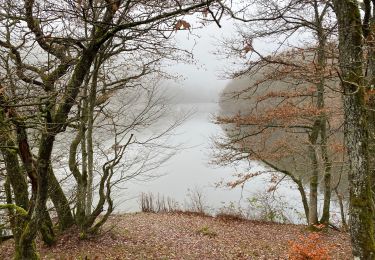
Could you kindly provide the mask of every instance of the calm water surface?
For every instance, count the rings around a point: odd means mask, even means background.
[[[178,135],[174,136],[173,142],[182,143],[188,148],[182,150],[168,161],[161,169],[156,170],[155,174],[161,174],[165,173],[165,175],[151,181],[143,182],[132,181],[123,185],[126,189],[121,191],[116,199],[118,211],[139,211],[139,195],[143,192],[164,195],[172,198],[181,204],[188,203],[188,193],[189,189],[199,189],[203,194],[204,200],[211,209],[216,210],[223,206],[232,202],[237,206],[240,202],[243,205],[247,198],[252,197],[258,193],[267,189],[268,185],[267,181],[263,178],[256,178],[245,186],[244,189],[238,188],[233,189],[223,188],[216,188],[215,184],[223,180],[228,181],[233,180],[232,175],[238,172],[242,172],[246,168],[222,167],[217,167],[209,165],[211,149],[211,137],[216,135],[222,133],[221,127],[211,122],[213,114],[217,113],[219,108],[216,103],[202,103],[198,104],[191,104],[175,105],[176,111],[194,109],[195,113],[177,129]],[[286,183],[279,189],[279,195],[284,197],[293,204],[298,204],[299,198],[298,192]],[[253,169],[255,171],[263,168],[258,166]]]

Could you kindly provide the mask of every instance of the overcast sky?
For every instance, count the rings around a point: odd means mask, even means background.
[[[178,46],[192,51],[196,60],[196,65],[181,64],[175,65],[168,70],[174,74],[183,74],[185,79],[177,82],[167,82],[167,86],[173,90],[171,94],[177,96],[176,100],[180,102],[212,102],[218,100],[218,95],[228,83],[228,75],[223,75],[223,71],[230,69],[234,72],[233,66],[237,66],[245,61],[239,57],[235,57],[231,60],[222,58],[214,54],[214,52],[220,51],[219,47],[218,39],[229,38],[234,38],[236,35],[236,27],[233,20],[223,19],[220,23],[223,28],[219,28],[214,22],[208,25],[198,29],[192,29],[191,33],[185,30],[176,31],[176,38]],[[280,46],[272,39],[268,40],[263,40],[259,41],[257,40],[253,42],[255,48],[264,55],[269,54]],[[198,20],[188,16],[184,18],[194,27],[199,26]],[[304,38],[300,34],[295,40],[289,39],[295,44]],[[237,65],[233,65],[235,58]],[[255,55],[251,58],[256,59]]]
[[[177,82],[168,82],[167,85],[175,91],[171,91],[177,96],[177,99],[183,99],[182,102],[199,102],[216,101],[219,93],[224,88],[228,81],[219,78],[223,67],[228,65],[228,61],[222,59],[213,53],[218,49],[218,44],[216,39],[220,38],[224,35],[227,37],[234,33],[234,25],[226,20],[221,21],[222,28],[220,28],[215,24],[211,24],[206,26],[201,29],[193,29],[191,34],[187,31],[176,31],[176,38],[179,46],[189,50],[193,49],[193,53],[196,60],[196,64],[180,64],[173,66],[168,71],[184,75],[184,79],[180,80]],[[186,20],[192,23],[192,26],[197,26],[198,24],[190,21],[188,16]]]

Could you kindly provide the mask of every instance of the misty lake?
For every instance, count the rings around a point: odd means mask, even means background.
[[[173,142],[179,143],[183,143],[186,148],[180,151],[168,161],[165,164],[161,169],[156,169],[156,174],[164,174],[156,179],[145,182],[141,181],[131,181],[123,184],[123,189],[116,193],[115,202],[118,211],[134,212],[140,210],[139,200],[141,192],[156,194],[172,198],[182,206],[189,202],[189,190],[197,189],[203,193],[203,199],[206,205],[213,213],[222,207],[231,204],[237,207],[241,205],[242,207],[246,207],[246,200],[266,191],[268,186],[268,179],[264,177],[256,177],[242,188],[237,188],[231,189],[223,187],[216,188],[216,184],[222,180],[229,181],[234,179],[233,174],[243,172],[247,170],[246,165],[235,167],[217,167],[209,164],[211,149],[211,138],[218,134],[222,133],[221,127],[212,122],[213,115],[219,111],[218,103],[179,104],[173,105],[176,111],[187,110],[195,110],[194,114],[185,121],[177,130],[177,134],[173,138]],[[275,195],[294,207],[300,209],[300,199],[299,194],[291,183],[285,182],[280,187]],[[255,167],[251,167],[253,172],[263,168],[255,163]]]

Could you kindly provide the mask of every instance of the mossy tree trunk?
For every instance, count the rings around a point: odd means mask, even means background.
[[[11,148],[3,148],[2,151],[7,173],[7,179],[11,185],[13,191],[14,199],[14,204],[26,211],[28,208],[28,192],[26,180],[19,165],[17,152]],[[15,249],[20,251],[20,241],[22,233],[23,228],[27,221],[24,216],[20,216],[17,212],[10,208],[9,212],[11,219],[11,224],[12,232],[14,237]],[[8,144],[10,144],[11,139],[9,139]]]
[[[18,215],[19,211],[13,210],[18,207],[26,212],[29,207],[28,188],[27,182],[19,163],[17,148],[15,141],[15,137],[9,119],[6,118],[6,110],[4,109],[5,101],[5,95],[0,95],[0,132],[1,130],[0,140],[1,152],[4,160],[7,176],[7,180],[12,188],[14,197],[14,207],[7,207],[11,218],[11,226],[14,238],[16,252],[21,250],[20,242],[22,234],[23,228],[27,222],[25,215]],[[8,198],[8,205],[11,201],[11,194],[7,194]],[[30,254],[35,256],[35,252]]]
[[[365,42],[364,43],[366,47],[367,51],[367,67],[366,76],[367,94],[366,98],[368,127],[369,131],[369,167],[372,174],[372,190],[375,201],[375,97],[374,93],[375,87],[375,41],[374,43],[375,35],[375,19],[374,15],[375,11],[375,1],[372,1],[372,7],[370,0],[364,0],[364,10],[363,33]]]
[[[82,140],[83,135],[82,132],[82,127],[77,133],[70,146],[69,155],[69,168],[76,181],[77,185],[76,203],[76,207],[75,220],[78,226],[82,229],[83,224],[86,216],[85,212],[86,206],[86,195],[87,177],[82,175],[79,169],[77,159],[77,151],[78,147]]]
[[[32,199],[31,197],[32,207],[28,210],[32,211],[33,209],[38,190],[38,185],[37,166],[35,162],[29,145],[28,136],[25,124],[18,118],[14,118],[18,115],[12,110],[11,115],[15,125],[17,136],[18,148],[18,152],[20,156],[23,166],[27,173],[32,183]],[[39,228],[42,236],[42,240],[48,245],[52,245],[55,241],[55,235],[53,229],[53,224],[50,217],[49,213],[46,208],[43,213],[43,220]]]
[[[372,190],[372,176],[369,168],[368,129],[367,114],[365,106],[365,90],[363,68],[363,45],[362,22],[357,1],[347,0],[335,0],[333,1],[338,21],[339,35],[339,42],[340,74],[344,95],[345,135],[346,145],[349,152],[350,172],[349,176],[350,204],[350,232],[352,244],[353,254],[356,259],[375,259],[374,220],[374,212]]]
[[[18,155],[15,144],[12,138],[10,129],[8,128],[8,133],[5,137],[6,141],[2,138],[1,144],[3,147],[1,151],[3,155],[7,173],[7,177],[12,187],[15,200],[15,204],[10,204],[6,205],[11,215],[12,219],[11,223],[15,246],[15,259],[38,259],[34,241],[24,241],[23,239],[24,229],[27,227],[30,216],[26,211],[29,207],[28,190],[26,179],[20,167],[18,159]],[[4,121],[0,122],[4,124]]]
[[[57,213],[58,218],[59,228],[60,231],[64,231],[66,230],[75,224],[75,222],[70,208],[68,199],[67,199],[61,186],[53,172],[53,168],[51,166],[49,169],[49,196],[54,205],[55,208]]]

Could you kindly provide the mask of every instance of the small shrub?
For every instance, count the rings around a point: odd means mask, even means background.
[[[238,206],[237,208],[234,203],[235,202],[230,202],[229,205],[225,205],[219,209],[218,213],[216,214],[216,218],[221,220],[224,221],[241,221],[246,219],[246,218],[243,213],[242,209]]]
[[[290,219],[288,215],[288,210],[293,210],[293,208],[289,206],[287,202],[280,197],[276,197],[272,194],[268,192],[263,193],[259,193],[252,197],[247,199],[248,204],[248,208],[247,210],[248,214],[247,218],[255,220],[266,221],[281,223],[291,223]]]
[[[320,235],[316,233],[311,233],[307,236],[300,236],[297,241],[289,241],[289,260],[327,260],[333,259],[329,256],[329,252],[332,247],[328,245],[325,245],[321,239]]]
[[[185,203],[184,207],[180,206],[178,202],[172,198],[164,196],[159,194],[155,195],[151,193],[141,193],[140,195],[139,202],[140,208],[142,212],[153,213],[183,213],[188,215],[205,216],[209,216],[209,208],[205,201],[205,197],[202,190],[197,187],[193,189],[188,189],[187,198],[188,196],[189,201]]]
[[[187,196],[187,198],[190,200],[186,203],[185,207],[185,211],[203,213],[203,214],[207,212],[209,207],[208,206],[205,200],[205,196],[203,192],[202,188],[196,187],[192,189],[188,189]]]
[[[142,193],[140,197],[140,204],[141,210],[142,212],[161,213],[178,211],[179,210],[179,206],[177,202],[171,198],[163,196],[159,194],[158,193],[155,197],[152,193],[146,194],[147,193]]]
[[[216,235],[218,234],[214,231],[210,230],[211,229],[207,226],[205,226],[203,227],[198,230],[197,229],[197,234],[210,237],[211,238],[218,236]]]

